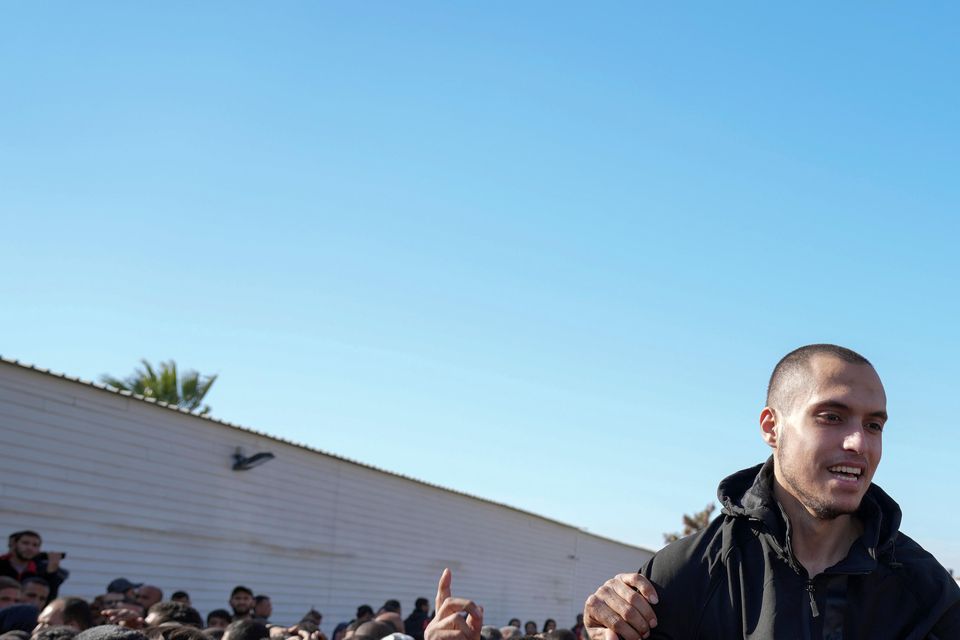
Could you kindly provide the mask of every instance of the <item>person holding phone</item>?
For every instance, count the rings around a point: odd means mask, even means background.
[[[12,533],[8,538],[8,552],[0,557],[0,575],[12,577],[21,582],[30,577],[39,577],[44,579],[49,586],[50,591],[48,597],[51,600],[57,597],[59,586],[69,577],[69,572],[61,567],[60,563],[66,554],[55,552],[41,552],[42,539],[38,532],[30,530],[22,530]]]

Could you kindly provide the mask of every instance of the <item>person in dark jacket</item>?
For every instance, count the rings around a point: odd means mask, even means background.
[[[649,638],[821,638],[835,640],[873,639],[960,638],[960,587],[933,557],[899,530],[901,514],[898,504],[871,481],[881,457],[882,433],[887,419],[885,389],[871,364],[859,354],[835,345],[810,345],[791,352],[778,363],[770,380],[766,405],[760,416],[761,434],[774,453],[765,464],[733,474],[721,483],[718,493],[724,511],[705,530],[671,544],[656,554],[637,575],[623,574],[605,583],[587,602],[583,614],[595,637]]]
[[[31,530],[22,530],[10,534],[8,538],[8,553],[0,556],[0,575],[11,577],[22,583],[26,579],[32,577],[42,577],[49,587],[48,599],[57,597],[59,586],[69,577],[69,572],[59,566],[64,554],[41,552],[42,540],[39,533]]]
[[[416,640],[423,640],[424,629],[425,629],[430,620],[429,613],[429,601],[425,598],[421,597],[416,599],[414,609],[404,622],[405,633],[411,636]]]

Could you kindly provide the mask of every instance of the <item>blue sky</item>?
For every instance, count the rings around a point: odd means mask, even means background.
[[[209,397],[215,416],[403,473],[554,517],[627,542],[656,547],[682,516],[711,502],[721,477],[767,457],[756,426],[766,379],[778,357],[800,344],[827,341],[854,347],[874,361],[887,386],[891,418],[877,481],[904,506],[904,531],[960,571],[960,517],[955,510],[958,458],[957,336],[958,120],[956,9],[949,4],[685,5],[530,3],[9,3],[0,10],[0,213],[2,217],[0,354],[86,378],[127,374],[142,356],[221,375]]]

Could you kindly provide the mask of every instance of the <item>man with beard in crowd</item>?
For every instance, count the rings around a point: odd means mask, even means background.
[[[56,597],[59,587],[69,575],[68,571],[59,566],[64,554],[58,553],[41,551],[42,540],[38,532],[30,530],[22,530],[12,533],[8,538],[8,552],[0,557],[0,576],[7,576],[15,579],[20,582],[29,577],[40,577],[45,580],[50,590],[49,597]]]
[[[255,603],[253,592],[248,588],[239,584],[233,589],[229,600],[229,604],[233,611],[233,621],[252,619],[252,611]]]

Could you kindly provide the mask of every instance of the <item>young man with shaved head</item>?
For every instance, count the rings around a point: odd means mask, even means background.
[[[885,390],[870,362],[848,348],[818,344],[795,349],[778,363],[770,379],[766,404],[759,416],[761,436],[774,453],[766,463],[727,477],[717,491],[724,510],[706,529],[663,548],[636,574],[622,574],[604,584],[586,603],[584,614],[593,638],[633,640],[640,638],[809,638],[850,639],[960,638],[960,589],[944,568],[915,542],[899,531],[900,507],[871,481],[882,456],[882,436],[887,420]]]

